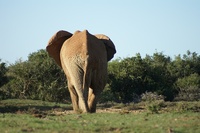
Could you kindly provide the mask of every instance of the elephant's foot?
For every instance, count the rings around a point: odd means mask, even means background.
[[[79,111],[79,113],[89,113],[89,109],[84,107],[85,108],[81,108],[77,111]]]
[[[90,113],[96,113],[96,108],[91,108],[90,111]]]
[[[89,110],[88,106],[84,100],[80,100],[79,103],[79,108],[82,112],[83,113],[88,113],[89,111]]]
[[[96,103],[92,102],[94,103],[89,103],[89,107],[90,113],[95,113],[96,111]]]
[[[91,104],[93,105],[89,105],[90,114],[91,113],[95,113],[96,111],[96,104]]]
[[[90,99],[90,101],[88,101],[88,105],[89,107],[90,113],[95,113],[96,111],[96,103],[95,99]]]
[[[78,114],[85,113],[89,113],[89,111],[88,110],[84,110],[79,108],[77,109],[73,109],[74,113]]]

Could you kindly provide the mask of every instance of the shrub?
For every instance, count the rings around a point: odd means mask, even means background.
[[[142,94],[141,97],[142,101],[146,102],[145,103],[145,106],[147,110],[151,113],[159,113],[160,110],[163,105],[164,100],[164,96],[160,95],[158,95],[158,94],[154,92],[155,93],[151,92],[146,92]]]
[[[197,73],[193,73],[195,74],[192,74],[186,77],[180,78],[177,80],[176,84],[179,89],[179,93],[176,99],[177,100],[185,100],[187,101],[200,100],[200,77]]]
[[[156,94],[158,93],[152,92],[146,92],[142,94],[141,97],[142,101],[146,101],[150,102],[158,100],[164,100],[164,96],[160,95]]]
[[[115,101],[114,95],[113,94],[109,87],[108,83],[102,93],[98,102],[101,103],[111,102]]]
[[[56,65],[52,58],[50,58],[45,50],[40,50],[37,52],[33,52],[35,53],[30,54],[27,61],[24,61],[20,60],[13,64],[8,67],[7,75],[9,78],[9,82],[0,88],[0,93],[1,91],[4,95],[0,97],[3,99],[8,98],[18,98],[35,99],[39,99],[49,101],[63,102],[69,99],[69,93],[66,86],[67,86],[65,75],[63,71]]]

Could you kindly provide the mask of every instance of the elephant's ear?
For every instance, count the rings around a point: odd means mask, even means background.
[[[64,42],[72,36],[72,34],[66,31],[60,30],[62,31],[59,31],[51,37],[46,48],[47,51],[51,57],[53,57],[57,64],[61,67],[60,53],[61,48]]]
[[[103,41],[104,45],[105,44],[107,52],[107,61],[109,61],[113,58],[115,53],[116,53],[115,45],[114,44],[108,36],[102,34],[98,34],[94,36],[96,36],[96,37],[102,41]]]

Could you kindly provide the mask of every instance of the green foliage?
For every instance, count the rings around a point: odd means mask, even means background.
[[[6,66],[6,64],[7,63],[1,62],[1,58],[0,60],[0,87],[4,85],[4,84],[8,82],[8,79],[6,75],[7,70],[8,70]]]
[[[155,113],[159,113],[159,111],[161,107],[160,108],[160,103],[153,102],[155,103],[150,103],[147,107],[151,114],[152,112],[152,114]]]
[[[7,94],[8,98],[19,98],[38,99],[50,101],[63,101],[70,97],[68,91],[66,87],[66,79],[64,74],[62,70],[56,65],[52,59],[53,58],[50,58],[45,50],[40,50],[37,52],[35,52],[29,55],[27,61],[23,61],[19,60],[14,64],[10,66],[9,66],[7,74],[8,75],[10,80],[8,84],[4,85],[1,89],[2,90]]]
[[[101,96],[98,102],[101,103],[106,103],[110,101],[115,101],[115,98],[108,84],[107,84],[101,95]]]
[[[146,102],[145,103],[145,106],[149,112],[153,114],[154,113],[159,113],[160,110],[164,102],[164,96],[160,95],[158,95],[158,94],[154,92],[155,93],[150,92],[146,92],[142,94],[141,97],[142,101]]]
[[[188,91],[187,93],[191,95],[191,91],[194,95],[196,92],[196,96],[192,96],[191,100],[199,100],[199,87],[200,83],[198,78],[200,74],[200,57],[197,53],[188,51],[186,55],[185,53],[182,58],[180,55],[176,56],[174,60],[167,56],[157,52],[153,54],[153,56],[146,55],[146,58],[141,58],[140,54],[137,53],[135,57],[127,57],[129,58],[115,60],[109,63],[108,67],[109,75],[109,85],[114,96],[116,102],[132,102],[134,98],[135,94],[140,95],[146,92],[155,92],[160,95],[164,96],[166,100],[172,101],[177,95],[183,93],[186,87]]]
[[[0,99],[4,99],[6,96],[7,95],[6,92],[3,92],[5,91],[1,89],[1,87],[9,81],[7,75],[6,77],[6,73],[8,70],[6,66],[6,63],[2,62],[1,63],[1,58],[0,60]]]
[[[164,96],[160,95],[158,95],[158,94],[154,92],[155,93],[151,92],[146,92],[142,94],[141,97],[142,101],[146,101],[144,102],[148,101],[146,102],[151,102],[159,100],[164,101]]]
[[[110,63],[108,68],[109,72],[109,78],[110,80],[109,84],[113,93],[114,93],[120,102],[132,102],[135,95],[133,94],[137,94],[140,95],[145,92],[148,91],[157,92],[157,93],[165,96],[167,101],[168,100],[173,100],[176,91],[173,85],[173,84],[175,80],[170,73],[168,69],[168,65],[169,65],[171,60],[170,58],[165,56],[161,53],[155,53],[152,57],[147,55],[143,60],[140,55],[141,54],[136,54],[136,57],[126,58],[122,60],[118,61],[118,60]]]
[[[181,100],[189,100],[191,101],[200,99],[200,75],[196,74],[198,73],[193,73],[195,74],[192,74],[188,76],[181,78],[179,78],[176,82],[177,86],[179,89],[179,95],[178,99]]]
[[[182,58],[181,55],[175,56],[175,60],[171,62],[171,66],[170,70],[171,70],[170,72],[177,78],[182,78],[190,75],[196,73],[199,75],[200,75],[200,56],[196,53],[194,52],[192,53],[189,51],[188,50],[186,55],[185,53]]]
[[[99,102],[103,103],[108,101],[121,103],[138,102],[141,100],[141,95],[150,92],[164,96],[164,100],[171,101],[175,98],[178,100],[200,100],[200,56],[194,52],[187,51],[183,56],[179,55],[172,59],[161,52],[155,52],[152,56],[146,55],[143,59],[138,52],[135,56],[111,61],[108,65],[108,83],[102,94]],[[18,98],[39,99],[49,101],[64,101],[69,100],[70,96],[66,86],[67,86],[65,75],[63,72],[49,56],[45,50],[40,50],[30,54],[27,61],[18,60],[13,64],[7,67],[5,63],[0,61],[0,99],[14,98]]]
[[[117,60],[110,63],[109,64],[108,68],[109,76],[109,84],[111,88],[111,90],[114,94],[117,102],[132,102],[134,98],[135,94],[141,94],[145,89],[146,84],[144,83],[145,81],[144,80],[149,77],[146,77],[148,67],[145,62],[144,63],[139,53],[138,55],[137,53],[136,57],[128,58],[121,60]]]

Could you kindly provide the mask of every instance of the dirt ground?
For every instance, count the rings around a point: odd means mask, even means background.
[[[144,110],[144,109],[131,110],[127,110],[122,108],[123,109],[108,108],[104,108],[106,109],[97,109],[96,113],[114,113],[125,114],[132,113],[137,114],[145,111]],[[63,115],[74,114],[77,113],[72,110],[58,111],[60,110],[54,110],[52,113],[56,115]]]

